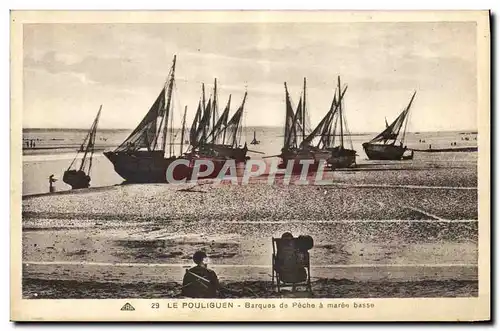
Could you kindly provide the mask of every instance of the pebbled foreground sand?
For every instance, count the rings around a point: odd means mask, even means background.
[[[477,246],[478,240],[476,172],[474,163],[460,164],[457,169],[407,163],[396,163],[335,172],[331,184],[318,186],[270,185],[258,180],[247,186],[203,184],[168,185],[164,184],[127,185],[27,197],[23,198],[23,296],[31,298],[67,298],[178,297],[184,269],[192,264],[191,255],[197,248],[206,250],[224,287],[223,297],[273,297],[278,295],[271,286],[271,238],[290,230],[294,235],[307,234],[314,236],[315,246],[310,252],[314,295],[318,297],[412,297],[477,296]],[[300,294],[285,292],[284,297]]]

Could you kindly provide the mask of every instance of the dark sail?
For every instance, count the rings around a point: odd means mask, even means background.
[[[286,106],[285,125],[284,140],[284,149],[289,149],[291,146],[290,141],[294,138],[291,138],[294,124],[294,119],[295,115],[291,103],[290,96],[288,92],[286,82],[285,84],[285,90],[286,94],[285,98]]]
[[[94,150],[97,127],[102,108],[102,104],[83,142],[79,151],[63,175],[63,181],[74,189],[87,188],[90,186],[90,175],[92,167],[92,163]],[[80,151],[84,153],[79,168],[71,169],[77,158]]]
[[[143,119],[130,135],[114,150],[116,151],[137,150],[141,148],[153,149],[158,132],[157,127],[157,120],[164,115],[165,109],[165,88],[163,88],[148,112]]]
[[[195,145],[197,145],[197,135],[199,123],[201,119],[202,113],[202,109],[201,100],[200,100],[193,122],[190,129],[190,144],[194,146]]]
[[[239,134],[241,130],[241,121],[245,103],[246,101],[247,93],[246,91],[242,102],[242,103],[238,109],[227,124],[226,129],[228,140],[233,147],[237,147],[238,143],[237,141]]]
[[[92,164],[92,158],[94,150],[97,127],[101,112],[102,108],[102,104],[90,128],[81,145],[80,149],[77,153],[75,157],[70,164],[67,170],[70,170],[73,165],[78,157],[79,152],[83,152],[84,154],[81,161],[79,169],[81,171],[85,171],[88,153],[90,152],[89,163],[89,167],[88,172],[90,172]]]
[[[222,143],[224,144],[226,129],[228,123],[228,119],[229,115],[231,99],[231,95],[229,95],[228,103],[227,104],[223,112],[218,120],[209,136],[211,137],[211,143],[217,143],[218,141],[221,137],[222,135]]]
[[[205,144],[207,141],[207,137],[210,124],[211,114],[211,107],[212,103],[210,99],[209,100],[207,104],[203,113],[203,116],[198,123],[196,134],[193,141],[192,142],[192,146],[195,147]]]
[[[316,136],[320,136],[321,137],[317,147],[321,148],[321,147],[325,148],[329,147],[329,137],[331,134],[331,125],[334,117],[339,106],[339,104],[336,99],[336,95],[335,95],[331,105],[330,109],[313,131],[305,138],[301,145],[302,146],[306,146],[310,144]],[[343,97],[346,91],[347,86],[342,93],[341,98]]]
[[[166,175],[169,165],[177,159],[173,146],[176,135],[174,135],[173,108],[175,104],[172,100],[174,87],[176,56],[174,55],[173,61],[169,76],[160,93],[153,104],[140,123],[118,148],[112,151],[106,151],[103,153],[113,165],[115,172],[128,182],[139,183],[156,183],[168,181]],[[175,178],[182,178],[190,171],[186,167],[176,168]],[[169,149],[169,157],[165,155],[167,148]]]
[[[393,145],[397,140],[400,133],[402,127],[406,122],[407,116],[414,98],[416,91],[412,97],[408,105],[394,121],[383,131],[371,140],[370,143],[378,143],[382,142],[384,144],[389,144]],[[403,131],[403,136],[405,133]]]
[[[334,117],[339,106],[336,93],[335,94],[331,106],[331,111],[332,109],[331,115],[320,134],[321,136],[320,140],[317,147],[320,148],[328,148],[334,145],[335,137],[335,131],[338,117]],[[344,95],[342,94],[341,98]],[[344,92],[345,94],[345,89]]]
[[[302,97],[301,97],[294,116],[291,134],[290,139],[290,145],[294,147],[298,147],[298,137],[300,136],[304,136],[303,117],[303,101]]]

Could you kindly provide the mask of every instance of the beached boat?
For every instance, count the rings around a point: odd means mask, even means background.
[[[410,109],[416,93],[416,90],[413,94],[409,103],[396,119],[379,134],[370,141],[362,144],[364,150],[369,159],[374,160],[401,160],[407,151],[408,150],[404,143],[406,136],[406,132]],[[409,156],[404,159],[410,159],[414,157],[412,152]]]
[[[110,161],[113,165],[116,172],[128,182],[139,183],[162,182],[166,182],[166,172],[169,165],[180,157],[175,155],[173,148],[175,135],[174,137],[172,118],[173,114],[172,92],[174,87],[176,56],[174,56],[173,63],[167,80],[155,101],[143,119],[127,138],[114,150],[104,152],[104,154]],[[176,171],[173,175],[175,179],[181,179],[186,178],[189,169],[185,169],[182,165],[178,165],[175,169]],[[169,146],[169,155],[167,156],[167,146]]]
[[[297,154],[296,157],[300,159],[312,158],[317,162],[324,160],[333,168],[342,168],[349,167],[355,164],[356,150],[346,148],[344,143],[345,141],[344,135],[347,130],[347,123],[343,114],[342,107],[342,103],[347,87],[341,92],[340,76],[338,82],[338,95],[335,93],[329,110],[318,124],[308,135],[304,137],[298,148],[294,150]],[[306,105],[299,106],[298,111],[303,110]],[[340,136],[340,140],[337,144],[336,137]],[[306,118],[303,114],[300,118]],[[304,130],[300,131],[304,134]]]
[[[284,140],[283,147],[280,154],[276,156],[282,158],[278,168],[286,168],[290,162],[293,164],[293,171],[301,171],[302,167],[301,160],[309,160],[309,170],[313,171],[317,169],[321,161],[326,161],[330,156],[330,152],[326,150],[322,150],[311,146],[307,143],[304,143],[309,135],[306,136],[306,120],[307,116],[306,109],[306,79],[304,78],[303,92],[296,110],[294,113],[291,100],[286,83],[284,84],[285,88],[285,100],[286,108],[285,117]]]
[[[329,165],[332,169],[341,168],[346,168],[354,166],[356,163],[356,157],[357,153],[352,146],[352,141],[350,141],[350,132],[349,132],[346,119],[344,115],[343,106],[344,96],[347,86],[341,95],[341,86],[340,77],[338,77],[338,101],[330,122],[327,127],[327,132],[323,134],[322,142],[325,149],[329,151],[331,154],[327,161]],[[349,135],[350,148],[345,148],[345,135],[346,131]],[[336,137],[339,136],[340,140],[336,146]]]
[[[242,117],[247,96],[247,92],[245,92],[242,103],[230,119],[229,116],[231,101],[231,94],[222,115],[217,119],[217,84],[215,80],[214,87],[214,93],[207,103],[205,103],[204,85],[202,85],[202,99],[199,104],[190,132],[190,140],[191,150],[187,155],[190,159],[201,157],[212,160],[216,163],[224,162],[231,159],[237,162],[245,162],[249,157],[247,157],[248,148],[246,144],[241,145]]]
[[[88,132],[75,157],[63,175],[63,181],[74,189],[88,188],[90,185],[91,177],[90,177],[92,166],[92,162],[94,151],[96,132],[98,123],[102,108],[102,104]],[[80,153],[84,153],[78,168],[72,169]]]

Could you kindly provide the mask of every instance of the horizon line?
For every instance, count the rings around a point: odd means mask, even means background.
[[[22,130],[82,130],[89,130],[88,127],[48,127],[23,127]],[[477,128],[473,129],[469,128],[470,129],[461,129],[439,130],[418,130],[406,131],[409,133],[436,132],[456,132],[475,133],[479,133]],[[258,127],[267,128],[282,128],[285,126],[261,125],[253,125],[251,126],[247,126],[247,128],[260,128]],[[103,130],[120,130],[124,131],[126,130],[130,131],[136,128],[100,128],[96,131]],[[369,134],[380,131],[365,131],[363,132],[351,132],[350,135],[359,134]],[[174,127],[174,129],[182,129],[182,127]]]

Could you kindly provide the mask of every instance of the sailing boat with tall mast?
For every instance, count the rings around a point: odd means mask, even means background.
[[[288,90],[286,82],[284,83],[285,89],[285,100],[286,106],[284,136],[284,143],[281,152],[278,156],[282,159],[278,167],[284,169],[288,164],[291,160],[293,163],[293,172],[302,170],[301,160],[312,160],[313,162],[309,166],[309,170],[313,171],[317,169],[320,161],[328,159],[329,155],[328,151],[318,149],[310,146],[309,142],[311,135],[306,136],[306,78],[304,78],[303,93],[295,112],[294,112],[291,99]]]
[[[104,154],[114,166],[115,171],[128,182],[138,183],[161,182],[166,182],[166,172],[169,165],[174,161],[180,157],[174,155],[173,144],[173,109],[172,94],[174,86],[175,74],[176,56],[174,55],[173,61],[168,78],[161,90],[155,101],[143,119],[127,138],[113,151],[106,151]],[[185,178],[187,169],[183,169],[183,165],[179,165],[175,168],[176,172],[173,175],[175,179],[181,179]],[[169,150],[167,155],[167,146]]]
[[[344,168],[349,167],[355,164],[356,151],[352,149],[352,141],[351,144],[351,149],[345,148],[345,132],[348,132],[347,125],[343,112],[343,105],[342,105],[347,88],[347,86],[341,91],[340,77],[338,77],[338,98],[336,91],[329,110],[311,133],[305,138],[301,144],[302,147],[306,146],[316,153],[324,157],[325,153],[328,154],[327,163],[333,168]],[[340,136],[340,141],[338,147],[336,144],[336,136]],[[318,136],[319,138],[318,143],[313,143]],[[340,133],[337,133],[337,127],[340,127]]]
[[[372,160],[400,160],[403,158],[403,154],[407,151],[407,147],[404,144],[406,136],[407,125],[409,117],[408,115],[416,93],[416,90],[412,96],[408,105],[392,123],[386,127],[383,131],[368,142],[363,143],[363,147],[368,158]],[[399,145],[395,143],[399,141]]]
[[[102,108],[102,104],[80,148],[77,152],[77,154],[63,175],[63,181],[74,189],[87,188],[90,186],[92,163],[97,127]],[[74,164],[80,152],[83,152],[83,156],[78,169],[71,169]]]
[[[229,116],[231,101],[231,95],[230,95],[226,106],[221,116],[217,119],[215,115],[217,112],[217,82],[215,79],[214,88],[214,94],[203,109],[204,87],[202,91],[202,100],[200,103],[192,125],[191,144],[193,153],[206,157],[212,157],[214,161],[221,160],[233,159],[237,162],[245,162],[248,158],[246,155],[248,151],[246,144],[242,147],[240,143],[242,130],[242,121],[247,92],[245,91],[242,103],[230,119]]]
[[[247,155],[248,149],[246,142],[243,147],[241,146],[242,122],[244,108],[247,96],[246,90],[240,106],[233,115],[229,121],[221,126],[217,133],[214,133],[211,143],[211,147],[218,156],[224,157],[229,159],[233,159],[238,162],[243,162],[248,159]],[[218,138],[223,138],[219,142]],[[214,130],[218,129],[216,126]]]
[[[356,156],[357,152],[353,149],[350,134],[345,116],[343,107],[344,95],[340,95],[341,89],[340,75],[338,77],[338,91],[339,95],[338,104],[338,110],[334,115],[335,119],[330,124],[334,123],[332,132],[329,130],[328,138],[329,137],[328,149],[331,153],[330,157],[327,161],[331,168],[347,168],[356,164]],[[337,147],[335,144],[335,140],[337,136],[337,123],[340,127],[340,143]],[[348,135],[350,144],[350,148],[345,148],[345,135],[346,131]],[[344,94],[347,88],[347,86],[344,90]]]

